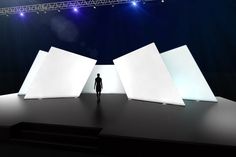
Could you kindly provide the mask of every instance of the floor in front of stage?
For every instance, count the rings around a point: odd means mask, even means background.
[[[100,103],[97,103],[96,95],[92,94],[83,94],[78,98],[40,99],[42,100],[24,100],[23,97],[16,94],[6,95],[0,96],[0,127],[6,127],[11,126],[20,122],[25,122],[53,124],[70,126],[97,127],[102,128],[101,135],[108,136],[116,136],[157,140],[198,143],[214,144],[236,146],[236,102],[231,101],[221,97],[217,97],[219,103],[191,101],[185,101],[186,105],[185,107],[148,102],[132,100],[128,100],[126,95],[122,94],[102,94]]]

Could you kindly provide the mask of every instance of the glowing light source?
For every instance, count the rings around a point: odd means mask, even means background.
[[[19,15],[22,17],[24,17],[24,13],[22,11]]]
[[[154,1],[158,1],[156,0],[111,0],[73,0],[59,1],[53,0],[56,2],[50,2],[52,3],[44,2],[46,3],[39,2],[34,4],[28,5],[13,6],[7,7],[1,7],[0,10],[0,16],[2,15],[6,16],[7,15],[19,14],[19,12],[29,13],[33,13],[40,12],[44,13],[44,11],[46,11],[45,13],[51,11],[59,11],[59,12],[63,10],[68,9],[73,11],[73,8],[76,7],[82,8],[89,7],[94,7],[94,10],[96,7],[94,6],[110,6],[114,7],[115,5],[128,4],[135,7],[136,6],[138,7],[140,2],[144,4],[148,2]],[[163,0],[162,0],[163,2],[165,1]]]
[[[74,7],[73,10],[74,12],[78,12],[78,8]]]
[[[136,1],[132,1],[132,5],[135,6],[137,6],[137,2]]]

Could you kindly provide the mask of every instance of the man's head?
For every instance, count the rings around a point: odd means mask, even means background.
[[[101,74],[97,73],[97,77],[100,77],[100,75]]]

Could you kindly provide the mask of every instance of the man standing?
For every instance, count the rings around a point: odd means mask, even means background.
[[[102,78],[101,80],[100,75],[98,72],[97,76],[96,80],[95,78],[94,89],[96,89],[97,97],[97,99],[100,99],[101,91],[103,87],[102,82]]]

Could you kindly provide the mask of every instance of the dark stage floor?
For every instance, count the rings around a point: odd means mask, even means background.
[[[96,96],[92,94],[82,94],[80,98],[58,99],[26,100],[16,94],[10,94],[8,95],[0,96],[0,124],[1,128],[8,127],[20,122],[26,122],[54,124],[73,126],[94,127],[103,128],[99,135],[104,136],[116,136],[157,140],[172,141],[178,142],[211,144],[236,146],[236,102],[231,101],[217,96],[219,103],[189,101],[185,101],[186,106],[184,107],[147,102],[130,100],[127,99],[126,95],[112,94],[106,94],[102,95],[100,104],[97,105]]]

